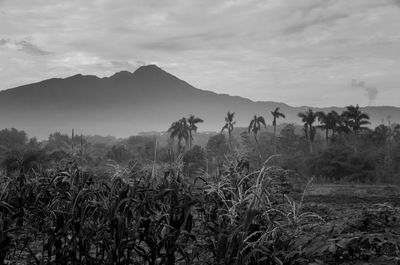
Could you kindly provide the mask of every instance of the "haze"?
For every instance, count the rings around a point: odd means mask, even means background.
[[[0,90],[55,77],[65,77],[79,73],[108,76],[120,70],[134,71],[140,65],[155,63],[167,71],[187,81],[196,87],[216,92],[242,96],[254,100],[283,102],[296,106],[304,105],[317,106],[344,106],[349,104],[398,106],[400,69],[400,1],[386,0],[291,1],[287,0],[253,1],[213,1],[209,0],[137,1],[126,0],[100,1],[0,0]]]

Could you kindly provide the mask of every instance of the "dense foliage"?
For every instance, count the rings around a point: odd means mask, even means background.
[[[308,186],[307,180],[311,175],[318,182],[374,183],[381,182],[396,183],[400,176],[400,125],[381,125],[373,129],[366,127],[368,116],[357,107],[349,106],[343,114],[315,112],[311,109],[298,115],[305,124],[301,127],[292,124],[278,125],[276,119],[286,117],[276,109],[272,113],[272,124],[270,131],[263,116],[255,115],[247,128],[235,128],[234,113],[228,112],[221,133],[208,135],[208,142],[198,145],[197,124],[204,121],[194,115],[173,122],[166,135],[139,135],[124,139],[97,136],[69,135],[57,132],[50,135],[48,140],[40,142],[15,129],[0,130],[0,155],[2,163],[0,177],[0,264],[104,264],[335,264],[339,262],[368,261],[398,261],[400,242],[397,221],[400,216],[397,208],[388,204],[373,205],[352,214],[351,219],[338,219],[339,213],[324,204],[307,203],[301,193]]]
[[[294,191],[301,183],[294,182],[293,173],[274,166],[269,166],[270,161],[265,161],[259,170],[249,172],[242,167],[240,154],[231,153],[217,176],[211,176],[205,173],[198,178],[188,178],[181,159],[165,164],[133,164],[126,168],[116,165],[110,165],[108,179],[104,179],[83,170],[81,156],[72,156],[63,160],[52,170],[22,172],[9,177],[2,175],[0,201],[0,264],[13,264],[17,262],[29,264],[308,264],[337,264],[337,261],[371,261],[375,259],[393,260],[399,255],[400,238],[388,228],[397,228],[398,209],[388,205],[384,205],[361,212],[358,217],[346,222],[329,222],[333,217],[331,209],[321,205],[306,204],[303,197]]]

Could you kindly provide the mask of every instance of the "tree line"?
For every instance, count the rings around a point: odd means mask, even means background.
[[[228,112],[224,118],[224,123],[218,135],[211,136],[204,150],[194,145],[193,133],[197,130],[197,124],[202,123],[203,119],[190,115],[198,120],[194,131],[185,117],[172,124],[168,131],[171,139],[178,139],[178,151],[184,155],[188,153],[193,154],[193,147],[197,147],[197,153],[205,153],[201,157],[205,157],[208,172],[217,172],[229,152],[241,152],[255,169],[271,155],[278,154],[282,157],[275,162],[284,168],[293,170],[307,176],[314,176],[322,181],[333,182],[341,181],[348,182],[397,182],[400,177],[400,146],[400,125],[394,124],[380,125],[375,128],[370,127],[369,115],[361,110],[358,105],[350,105],[345,108],[343,112],[339,113],[333,110],[328,112],[315,111],[311,108],[297,115],[301,122],[302,126],[291,124],[278,124],[280,120],[284,120],[286,116],[279,108],[275,108],[270,115],[270,123],[274,129],[272,133],[263,129],[267,127],[266,117],[257,114],[252,117],[246,129],[236,127],[235,112]],[[279,132],[277,127],[281,127]]]
[[[308,142],[310,153],[313,153],[316,130],[320,129],[325,132],[325,142],[333,141],[338,137],[352,133],[354,136],[354,145],[353,143],[354,152],[357,152],[357,144],[360,131],[367,128],[364,126],[370,124],[368,114],[361,111],[359,105],[354,106],[350,105],[340,114],[333,110],[327,113],[320,111],[315,113],[311,107],[306,112],[299,112],[298,116],[303,124],[304,135]],[[204,122],[204,120],[191,114],[188,118],[184,117],[179,120],[172,123],[168,130],[171,138],[177,138],[178,142],[178,149],[182,150],[183,146],[181,141],[185,140],[185,145],[191,148],[193,143],[193,132],[197,132],[197,124]],[[253,134],[255,143],[258,144],[258,135],[262,128],[267,126],[264,117],[255,114],[248,125],[248,133]],[[234,121],[235,112],[227,112],[225,119],[225,123],[220,132],[222,133],[226,130],[228,133],[228,141],[231,146],[231,137],[236,121]],[[272,125],[274,129],[273,138],[274,151],[276,154],[276,146],[277,120],[280,118],[285,118],[285,114],[281,112],[279,106],[273,111],[271,111],[272,119]],[[318,121],[318,125],[314,124]]]
[[[333,182],[341,181],[360,182],[396,182],[400,177],[400,126],[394,124],[380,125],[375,128],[368,126],[370,117],[357,106],[346,106],[342,114],[335,111],[320,112],[309,109],[297,114],[302,125],[288,124],[284,123],[285,115],[278,107],[272,110],[267,118],[257,114],[250,119],[247,128],[237,126],[234,112],[227,112],[221,124],[221,129],[216,133],[205,133],[197,132],[204,120],[196,115],[190,115],[173,122],[165,134],[132,136],[125,139],[95,136],[69,135],[57,132],[51,134],[46,141],[39,141],[35,138],[29,138],[25,132],[14,129],[0,130],[0,154],[1,168],[9,172],[18,169],[25,171],[31,169],[50,168],[66,157],[72,155],[79,155],[87,166],[98,172],[105,170],[110,161],[121,164],[146,164],[170,162],[180,157],[188,175],[194,176],[202,170],[214,175],[222,168],[227,156],[236,152],[241,161],[247,161],[251,168],[256,169],[269,157],[277,153],[281,157],[273,160],[275,164],[306,176],[314,176],[322,181]],[[274,130],[265,130],[269,123]]]

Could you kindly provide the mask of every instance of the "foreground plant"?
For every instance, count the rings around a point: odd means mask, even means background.
[[[397,209],[386,205],[379,205],[364,212],[356,223],[344,225],[340,228],[326,222],[305,203],[305,194],[294,194],[290,172],[269,164],[274,156],[270,158],[257,170],[244,170],[242,166],[244,154],[232,153],[224,163],[219,175],[203,175],[193,180],[183,174],[183,166],[180,160],[165,165],[139,165],[134,163],[126,168],[114,165],[109,179],[101,180],[83,170],[78,161],[71,158],[53,171],[32,173],[4,181],[0,203],[1,242],[1,257],[4,264],[16,261],[24,261],[29,264],[113,264],[117,265],[134,264],[258,264],[321,264],[339,261],[353,261],[358,259],[373,260],[378,257],[388,257],[392,259],[399,254],[399,237],[385,230],[369,233],[368,229],[375,227],[395,227],[395,222],[389,218],[398,216]]]

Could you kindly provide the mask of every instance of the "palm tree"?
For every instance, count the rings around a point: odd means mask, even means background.
[[[184,139],[186,144],[189,138],[189,133],[190,129],[188,124],[186,118],[183,118],[178,121],[174,122],[173,122],[168,130],[168,134],[169,132],[172,139],[176,137],[178,140],[178,151],[181,151],[182,149],[182,143],[181,145],[182,139]]]
[[[189,127],[189,149],[191,149],[193,140],[192,133],[193,132],[197,132],[198,126],[197,128],[196,124],[199,123],[205,122],[200,118],[193,116],[195,115],[190,115],[188,119],[187,120]]]
[[[350,131],[347,120],[343,115],[339,115],[336,111],[333,110],[326,114],[326,118],[325,120],[321,120],[319,116],[318,118],[319,120],[322,124],[323,125],[319,127],[321,128],[325,128],[332,131],[331,136],[331,140],[333,141],[337,133],[341,134],[340,135],[344,134],[348,134]]]
[[[275,107],[277,108],[273,111],[271,113],[273,117],[273,121],[272,124],[274,128],[274,153],[276,153],[276,124],[277,126],[276,120],[280,117],[285,118],[285,115],[283,113],[279,112],[280,108],[279,107]]]
[[[227,112],[227,116],[225,118],[225,124],[221,130],[221,134],[224,130],[227,130],[228,132],[228,137],[229,145],[231,145],[231,134],[234,128],[236,121],[233,121],[234,115],[236,113],[232,112],[233,113]]]
[[[317,118],[320,124],[317,127],[325,131],[325,137],[326,143],[328,142],[329,132],[330,126],[328,118],[328,116],[325,112],[321,111],[317,111],[319,112],[316,112]]]
[[[338,116],[337,123],[336,131],[340,134],[338,135],[348,134],[352,131],[351,130],[349,126],[347,116],[346,118],[343,112],[342,114]]]
[[[358,136],[359,131],[366,128],[364,125],[370,124],[369,119],[369,115],[361,111],[358,104],[355,106],[351,105],[346,107],[346,109],[343,113],[342,115],[346,120],[348,124],[349,128],[350,127],[354,134],[354,152],[357,152]]]
[[[335,137],[335,132],[339,130],[340,124],[341,123],[340,116],[336,111],[332,110],[327,115],[327,124],[329,128],[332,132],[331,136],[332,138]]]
[[[261,129],[261,125],[265,125],[264,126],[266,129],[266,124],[264,118],[261,116],[254,115],[254,117],[251,121],[248,127],[248,132],[250,133],[251,131],[254,135],[255,140],[256,144],[258,144],[257,135],[258,133]]]
[[[317,115],[310,107],[309,110],[305,112],[302,112],[298,113],[298,118],[299,116],[304,124],[304,128],[306,139],[307,139],[309,143],[310,153],[313,153],[313,144],[316,132],[316,130],[313,124],[315,121],[317,117]]]

